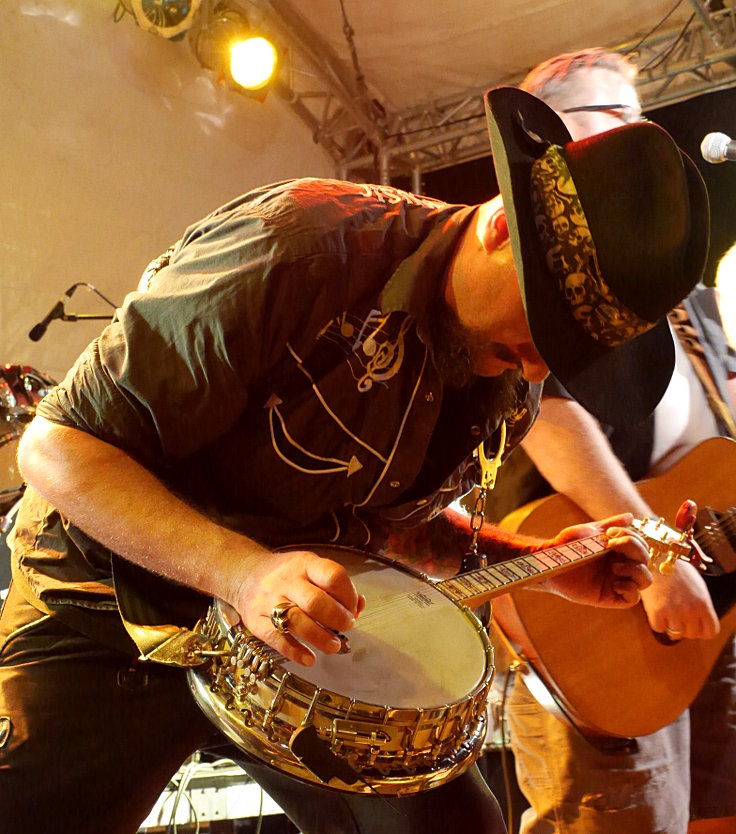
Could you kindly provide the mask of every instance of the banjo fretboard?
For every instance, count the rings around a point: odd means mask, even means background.
[[[560,572],[585,560],[598,556],[609,550],[607,535],[604,533],[558,545],[468,572],[436,584],[455,601],[476,606],[497,595],[508,592],[523,584],[542,577],[545,573]]]

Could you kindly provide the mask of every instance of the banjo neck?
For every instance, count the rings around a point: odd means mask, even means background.
[[[605,532],[593,536],[550,547],[528,554],[473,570],[436,583],[443,592],[455,601],[474,608],[495,597],[554,573],[561,573],[611,550]]]
[[[508,592],[553,573],[561,573],[612,550],[606,533],[602,532],[595,535],[544,548],[525,555],[466,572],[436,584],[445,594],[456,602],[476,608],[494,597]],[[697,507],[693,501],[685,501],[679,510],[675,529],[666,525],[663,519],[634,519],[631,526],[648,545],[650,556],[649,565],[663,573],[671,573],[678,558],[689,561],[704,572],[714,560],[697,547],[693,547],[692,532]]]

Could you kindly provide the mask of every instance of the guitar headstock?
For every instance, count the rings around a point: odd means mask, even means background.
[[[689,562],[702,571],[707,571],[707,563],[712,561],[695,543],[693,537],[693,528],[697,512],[697,507],[694,502],[687,500],[680,506],[676,518],[676,527],[669,527],[662,518],[654,519],[645,518],[641,520],[635,519],[632,526],[645,540],[649,548],[650,556],[650,566],[658,569],[661,574],[673,573],[678,558]]]

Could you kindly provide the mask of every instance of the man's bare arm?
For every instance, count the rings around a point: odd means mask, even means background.
[[[306,664],[313,662],[313,653],[288,634],[278,633],[268,618],[275,604],[289,600],[299,607],[289,615],[289,631],[323,651],[334,654],[341,644],[327,628],[342,631],[350,628],[362,604],[346,571],[338,564],[308,551],[272,552],[254,540],[215,523],[170,492],[162,482],[122,450],[76,428],[58,425],[37,416],[24,433],[19,450],[19,461],[24,478],[76,526],[111,550],[148,570],[217,597],[234,606],[252,632],[289,657]]]
[[[468,552],[472,539],[469,516],[448,508],[433,520],[415,528],[388,531],[388,540],[384,553],[421,571],[433,578],[448,578],[457,574],[464,554]],[[478,542],[478,551],[486,555],[490,562],[498,561],[529,553],[543,545],[543,541],[532,537],[509,534],[486,522],[481,529]]]

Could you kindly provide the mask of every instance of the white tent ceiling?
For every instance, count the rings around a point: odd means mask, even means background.
[[[675,0],[614,0],[528,0],[524,3],[506,0],[402,0],[398,2],[369,2],[365,0],[344,0],[361,66],[370,85],[390,111],[401,111],[416,105],[457,94],[469,88],[520,79],[534,64],[556,53],[593,45],[613,46],[644,35],[673,7]],[[309,0],[294,6],[336,54],[349,62],[339,0]],[[694,9],[685,1],[668,21],[668,29],[683,23]],[[269,5],[286,13],[286,4],[273,2]]]

